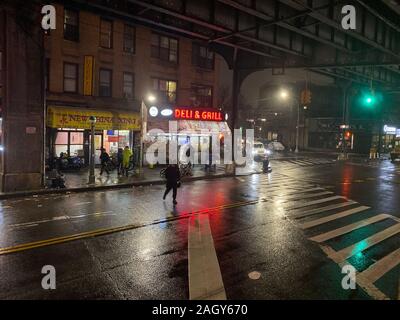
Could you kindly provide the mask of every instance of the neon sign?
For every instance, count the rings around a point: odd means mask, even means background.
[[[176,107],[174,111],[174,115],[175,119],[184,120],[188,120],[209,121],[224,121],[224,116],[222,112],[218,110],[209,108],[184,108]]]

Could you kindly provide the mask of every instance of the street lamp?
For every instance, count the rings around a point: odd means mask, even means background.
[[[94,184],[95,182],[95,126],[96,120],[97,120],[95,116],[90,116],[89,121],[91,125],[91,139],[90,158],[90,167],[89,180],[89,184]]]
[[[152,94],[149,94],[147,98],[147,99],[150,103],[154,103],[156,101],[156,97]]]
[[[298,153],[299,151],[299,136],[300,118],[300,104],[298,101],[297,110],[297,117],[296,136],[296,142],[295,153]],[[287,90],[283,89],[282,88],[279,94],[279,95],[282,100],[286,100],[291,97],[290,96]],[[294,97],[292,97],[295,102],[297,102]]]

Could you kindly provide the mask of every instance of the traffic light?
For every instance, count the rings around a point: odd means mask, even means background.
[[[350,131],[346,131],[345,134],[345,139],[348,140],[351,138],[351,132]]]
[[[302,105],[305,106],[310,105],[311,103],[311,99],[312,95],[311,91],[307,89],[302,91],[301,94],[300,100]]]
[[[377,103],[377,96],[376,96],[374,91],[373,90],[369,90],[371,91],[365,92],[362,96],[362,104],[367,107],[374,107]]]

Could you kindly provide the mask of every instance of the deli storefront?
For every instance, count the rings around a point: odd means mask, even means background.
[[[227,117],[221,110],[210,108],[187,107],[161,108],[153,106],[147,110],[144,143],[144,151],[153,143],[157,141],[163,141],[167,142],[176,141],[178,145],[178,159],[180,159],[180,149],[185,146],[199,149],[196,151],[205,150],[210,150],[213,135],[218,137],[220,143],[221,161],[223,158],[223,145],[225,137],[231,136],[231,131],[227,123]],[[170,121],[176,121],[176,132],[170,132],[169,128]],[[154,129],[161,130],[163,133],[152,132]],[[169,157],[167,147],[167,162]]]
[[[100,151],[103,147],[111,156],[117,153],[118,149],[127,146],[131,148],[140,145],[141,119],[140,113],[124,113],[118,112],[53,106],[49,106],[47,110],[46,151],[48,161],[58,156],[62,153],[72,157],[77,156],[83,160],[84,165],[89,165],[89,148],[91,140],[90,132],[91,124],[89,120],[91,116],[96,116],[95,131],[95,143],[96,165],[99,161]]]

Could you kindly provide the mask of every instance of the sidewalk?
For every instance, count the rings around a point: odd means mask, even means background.
[[[4,199],[45,194],[80,192],[121,188],[159,184],[164,184],[165,180],[160,177],[160,170],[164,167],[155,167],[152,169],[145,167],[140,174],[131,174],[127,177],[117,175],[117,171],[115,170],[108,175],[105,173],[100,177],[100,169],[96,168],[95,171],[96,180],[94,185],[88,185],[89,173],[88,169],[82,169],[81,171],[69,172],[64,172],[64,176],[66,188],[62,189],[45,188],[37,190],[22,191],[6,193],[0,193],[0,200]],[[225,166],[216,166],[216,170],[206,171],[204,169],[204,165],[196,165],[193,170],[193,176],[187,176],[181,179],[184,182],[208,179],[212,179],[232,176],[232,174],[227,173],[225,170]],[[256,173],[258,170],[252,170],[243,174],[249,174]]]

